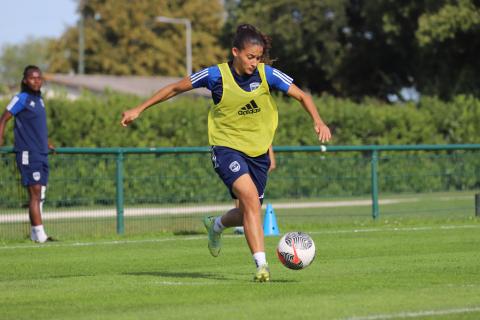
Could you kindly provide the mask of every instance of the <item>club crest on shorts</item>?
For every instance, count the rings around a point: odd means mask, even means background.
[[[238,172],[240,169],[240,164],[236,161],[232,161],[234,162],[230,163],[229,168],[232,172]]]
[[[39,181],[41,177],[41,176],[40,172],[33,172],[33,176],[32,174],[34,180],[37,181]]]

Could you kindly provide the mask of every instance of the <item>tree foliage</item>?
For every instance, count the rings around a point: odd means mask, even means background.
[[[83,0],[78,6],[85,18],[86,56],[86,72],[128,75],[164,75],[179,76],[185,74],[185,26],[161,23],[155,20],[156,16],[185,17],[192,21],[193,33],[193,65],[195,70],[224,61],[229,51],[236,26],[242,23],[252,23],[274,40],[271,55],[276,60],[273,65],[293,77],[296,84],[317,93],[324,91],[337,96],[352,98],[359,101],[369,96],[385,100],[392,94],[402,98],[401,92],[406,88],[415,88],[423,94],[435,95],[447,100],[459,94],[472,94],[480,97],[480,61],[477,57],[480,50],[480,0],[309,0],[227,0],[223,1],[191,0]],[[56,72],[68,72],[78,67],[78,27],[72,27],[51,46],[50,70]]]
[[[271,56],[276,59],[275,66],[285,72],[292,75],[300,86],[307,87],[313,90],[326,90],[331,91],[336,89],[330,80],[334,75],[337,67],[341,61],[344,53],[338,38],[338,33],[346,24],[345,6],[347,1],[343,0],[308,1],[298,0],[281,0],[275,1],[259,0],[228,1],[229,16],[224,29],[223,42],[225,46],[230,46],[237,25],[243,23],[250,23],[256,26],[264,33],[270,36],[273,41]]]
[[[419,27],[416,33],[417,40],[422,50],[420,59],[422,63],[418,73],[418,86],[421,91],[428,94],[435,94],[446,99],[460,93],[470,93],[480,97],[480,61],[479,57],[480,47],[480,1],[459,0],[452,2],[448,2],[438,10],[434,12],[428,12],[422,15],[419,20]]]
[[[156,21],[156,16],[166,16],[176,18],[187,18],[191,20],[192,26],[192,52],[193,68],[196,69],[216,63],[224,56],[224,52],[217,42],[223,21],[221,2],[202,0],[179,1],[169,0],[139,0],[135,1],[121,0],[84,0],[79,3],[79,10],[83,15],[84,19],[85,49],[85,72],[90,73],[101,73],[123,75],[161,75],[180,76],[186,74],[186,67],[185,40],[186,34],[184,25],[176,25],[163,23]],[[78,61],[78,39],[79,31],[78,27],[71,27],[51,48],[51,59],[50,72],[68,72],[77,69]]]
[[[48,65],[48,49],[49,43],[53,40],[44,38],[28,38],[25,42],[20,44],[6,45],[2,48],[0,55],[0,83],[10,86],[19,85],[25,66],[33,64],[38,66],[44,71]]]
[[[479,51],[479,2],[474,0],[408,0],[399,2],[394,0],[365,0],[323,1],[282,0],[273,2],[266,0],[231,0],[226,2],[229,15],[224,31],[224,39],[230,38],[237,23],[248,22],[256,25],[274,39],[274,55],[278,57],[277,66],[294,77],[297,83],[314,91],[326,90],[332,94],[360,99],[368,95],[384,99],[391,94],[397,94],[404,87],[415,87],[423,92],[447,98],[459,93],[479,94],[478,86],[479,60],[476,56]]]

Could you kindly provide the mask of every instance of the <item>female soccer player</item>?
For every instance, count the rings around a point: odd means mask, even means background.
[[[209,112],[208,121],[208,130],[209,142],[212,146],[212,162],[215,170],[228,188],[233,198],[239,200],[239,206],[218,217],[205,217],[203,222],[208,232],[208,246],[211,254],[215,257],[219,255],[221,247],[221,233],[225,228],[243,225],[246,239],[257,268],[254,279],[260,282],[269,281],[270,273],[265,255],[263,231],[261,221],[261,205],[264,195],[270,161],[268,150],[272,143],[278,120],[277,108],[270,94],[270,90],[280,90],[299,101],[312,118],[314,130],[321,142],[329,141],[331,137],[330,131],[320,117],[311,97],[294,85],[291,77],[264,63],[269,61],[270,40],[252,25],[244,24],[237,28],[231,51],[233,56],[232,61],[209,67],[179,81],[162,88],[146,101],[134,108],[126,111],[122,115],[121,125],[126,126],[134,120],[145,110],[153,105],[195,88],[206,87],[211,91],[214,104]]]
[[[48,142],[48,136],[45,107],[40,91],[43,83],[41,70],[37,66],[29,65],[24,69],[23,78],[21,82],[21,91],[13,98],[0,118],[0,146],[3,146],[4,132],[6,123],[13,117],[15,117],[14,135],[14,150],[16,154],[16,162],[21,174],[22,184],[28,189],[29,199],[29,216],[31,224],[31,240],[36,242],[43,243],[51,239],[47,235],[44,229],[41,216],[49,172],[48,159],[48,155],[49,149],[53,148]]]

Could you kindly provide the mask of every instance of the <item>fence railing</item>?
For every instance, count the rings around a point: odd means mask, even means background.
[[[379,152],[426,152],[427,154],[431,152],[445,152],[467,150],[480,151],[480,144],[452,144],[450,145],[378,145],[356,146],[274,146],[274,151],[279,154],[318,153],[318,154],[339,153],[350,153],[355,152],[361,154],[362,159],[366,161],[361,163],[365,167],[369,162],[369,168],[370,182],[369,191],[371,199],[371,214],[374,220],[380,216],[379,203]],[[210,147],[182,147],[160,148],[71,148],[56,148],[55,153],[60,155],[64,154],[85,155],[97,156],[102,155],[108,155],[110,160],[115,161],[115,176],[114,180],[115,188],[116,231],[119,235],[125,232],[124,212],[125,204],[125,168],[126,156],[137,154],[146,154],[159,156],[161,161],[161,155],[202,154],[210,153]],[[480,170],[477,163],[473,163],[473,171],[476,176],[473,185],[478,187],[480,183]],[[13,152],[12,147],[1,147],[0,154],[8,154]],[[309,173],[298,174],[298,182]],[[350,171],[355,170],[355,163]],[[187,168],[192,166],[192,164],[186,164]],[[170,164],[175,166],[175,160]],[[194,159],[192,163],[196,163]]]

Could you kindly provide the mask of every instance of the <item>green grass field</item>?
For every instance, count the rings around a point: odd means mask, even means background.
[[[243,237],[226,234],[222,254],[217,258],[210,257],[206,245],[206,235],[175,236],[170,233],[159,233],[155,235],[104,238],[78,241],[66,240],[38,246],[27,241],[7,242],[0,246],[0,319],[240,319],[339,319],[362,320],[385,319],[480,319],[480,220],[460,215],[453,218],[449,216],[391,216],[375,222],[364,219],[340,219],[337,225],[333,219],[316,221],[305,212],[296,219],[286,220],[286,213],[279,211],[278,216],[282,232],[302,229],[312,235],[317,247],[317,257],[313,264],[305,270],[291,271],[282,266],[275,256],[275,248],[279,237],[266,237],[267,253],[271,267],[272,282],[262,284],[252,282],[254,266]]]

